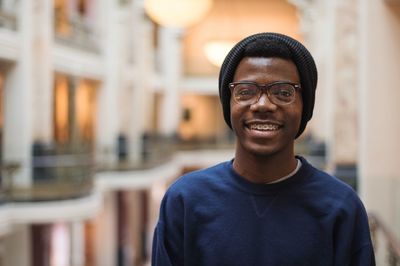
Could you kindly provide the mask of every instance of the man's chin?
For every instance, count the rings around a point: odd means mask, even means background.
[[[279,152],[279,147],[277,147],[274,145],[259,144],[255,143],[252,143],[248,145],[244,145],[244,148],[246,152],[254,156],[265,157],[269,157]]]

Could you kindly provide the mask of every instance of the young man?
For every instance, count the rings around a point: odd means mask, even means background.
[[[219,79],[219,90],[225,121],[233,130],[236,135],[236,146],[234,159],[207,169],[186,174],[177,180],[167,191],[162,202],[159,220],[155,231],[153,244],[152,265],[230,265],[316,266],[320,265],[351,266],[369,266],[375,263],[366,212],[359,198],[351,188],[337,179],[312,167],[305,159],[294,154],[294,141],[303,131],[312,116],[317,78],[317,71],[313,58],[305,47],[297,41],[287,36],[274,33],[262,33],[247,37],[236,45],[227,56],[221,68]]]

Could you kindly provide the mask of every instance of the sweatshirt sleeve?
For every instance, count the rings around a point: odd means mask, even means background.
[[[345,199],[341,213],[336,222],[334,237],[335,255],[335,266],[347,265],[352,266],[375,266],[375,259],[373,247],[370,235],[370,231],[368,222],[368,218],[364,207],[361,201],[355,193]]]
[[[169,192],[167,192],[163,199],[160,209],[160,217],[154,232],[152,248],[152,266],[160,266],[183,265],[183,206],[179,197],[175,197]]]
[[[351,264],[349,265],[362,266],[375,266],[375,260],[373,247],[371,243],[365,245],[355,253],[353,254]]]
[[[169,256],[170,256],[166,250],[164,243],[164,239],[163,228],[162,224],[159,222],[156,227],[154,232],[152,248],[152,265],[157,266],[172,266],[172,264]]]

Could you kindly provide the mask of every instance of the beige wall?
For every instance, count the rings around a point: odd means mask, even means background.
[[[182,120],[180,124],[179,133],[182,138],[187,140],[202,139],[206,139],[224,134],[224,130],[227,130],[222,115],[222,113],[218,96],[213,96],[189,94],[182,95],[182,109],[186,109],[190,110],[190,120],[186,121]]]
[[[286,1],[278,0],[270,0],[266,1],[262,0],[215,0],[213,7],[209,14],[201,23],[194,26],[186,31],[183,39],[184,55],[184,70],[186,75],[216,75],[218,72],[218,68],[210,64],[207,60],[204,54],[203,47],[207,41],[224,39],[238,41],[250,34],[261,32],[274,31],[284,33],[299,39],[299,23],[295,7]]]
[[[400,5],[391,6],[382,0],[371,0],[367,1],[360,1],[361,26],[360,53],[360,86],[359,90],[360,100],[360,149],[359,156],[361,180],[361,193],[368,210],[379,214],[387,225],[400,236],[400,173],[399,169],[400,161],[400,120],[398,116],[400,112],[400,106],[399,102],[400,96],[400,77],[399,73],[400,55]]]

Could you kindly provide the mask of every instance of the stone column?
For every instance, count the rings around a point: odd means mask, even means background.
[[[39,62],[34,62],[34,55],[35,51],[34,47],[34,27],[35,23],[34,18],[34,1],[22,1],[18,5],[19,9],[17,12],[19,19],[18,29],[20,38],[19,44],[20,48],[19,56],[15,65],[11,70],[6,80],[4,98],[6,99],[4,107],[4,150],[7,151],[4,155],[4,163],[17,163],[21,165],[20,169],[16,171],[12,181],[15,186],[24,187],[29,187],[32,181],[31,172],[31,151],[33,139],[33,115],[35,111],[33,107],[33,94],[35,86],[34,77],[34,68]]]
[[[302,42],[310,51],[315,60],[318,71],[318,80],[314,110],[312,119],[308,124],[304,135],[309,134],[318,141],[327,142],[329,131],[329,119],[328,115],[330,98],[328,93],[331,89],[331,83],[327,74],[329,63],[331,60],[330,56],[332,48],[333,38],[332,33],[333,31],[332,24],[330,24],[333,15],[331,6],[333,1],[309,0],[289,0],[289,2],[296,6],[299,23],[299,30],[303,38]]]
[[[132,62],[127,62],[129,66],[135,70],[130,73],[126,73],[131,77],[126,77],[125,80],[132,80],[132,84],[125,84],[131,88],[130,102],[128,110],[130,114],[129,128],[130,150],[130,160],[137,163],[142,157],[142,138],[144,133],[148,133],[151,129],[147,127],[151,122],[153,118],[153,107],[151,103],[154,96],[153,88],[151,83],[154,76],[153,69],[153,63],[154,59],[153,54],[153,27],[145,14],[143,9],[138,1],[134,1],[132,5],[131,19],[129,25],[128,32],[129,38],[125,41],[132,44],[128,49],[127,53],[132,56]]]
[[[333,113],[334,113],[334,130],[332,150],[332,158],[335,164],[356,164],[357,160],[358,142],[358,105],[359,101],[358,86],[358,73],[359,69],[358,54],[359,41],[358,30],[358,0],[342,0],[337,2],[335,13],[336,27],[335,34],[335,66],[334,75],[335,85],[334,90],[336,95]]]
[[[35,112],[33,119],[33,136],[34,140],[43,143],[51,142],[53,138],[53,82],[52,53],[53,34],[54,30],[53,11],[53,1],[49,0],[35,0],[33,8],[34,23],[33,48],[33,61],[34,85],[33,104]]]
[[[76,109],[77,103],[77,93],[79,81],[77,77],[72,76],[68,76],[68,97],[69,101],[68,116],[68,127],[69,145],[75,152],[77,148],[78,148],[80,144],[79,129],[77,121],[77,107]]]
[[[327,170],[332,171],[334,175],[345,181],[355,188],[358,186],[357,165],[358,153],[358,85],[359,63],[357,54],[359,42],[358,29],[358,0],[341,0],[333,1],[324,7],[332,13],[329,23],[330,27],[328,29],[331,43],[326,51],[330,54],[327,58],[325,71],[327,89],[325,98],[328,124],[327,137]]]
[[[14,223],[12,232],[11,232],[6,235],[2,236],[4,252],[3,262],[2,266],[12,266],[16,265],[23,266],[30,266],[34,265],[31,256],[32,256],[32,252],[35,247],[32,246],[33,242],[32,240],[33,236],[31,226],[25,224],[15,225]],[[41,243],[35,243],[35,245],[41,245]]]
[[[319,71],[319,82],[316,97],[316,105],[314,111],[314,118],[310,124],[312,133],[325,139],[327,146],[327,169],[334,172],[340,177],[355,186],[357,157],[358,153],[358,75],[359,67],[358,56],[358,0],[319,1],[315,0],[292,0],[299,8],[301,27],[304,36],[315,58]]]
[[[94,223],[95,223],[94,245],[95,253],[95,265],[102,266],[116,265],[118,254],[117,256],[116,248],[118,244],[118,239],[116,231],[118,221],[117,220],[118,210],[116,194],[115,192],[105,191],[103,195],[103,207],[99,215],[95,219]]]
[[[102,83],[100,86],[98,99],[97,128],[96,132],[97,136],[97,149],[96,154],[97,160],[104,164],[105,163],[111,164],[117,161],[116,150],[116,145],[118,133],[119,120],[118,119],[118,94],[120,85],[119,52],[120,47],[119,36],[119,26],[116,17],[116,5],[119,1],[113,1],[103,0],[99,2],[99,23],[102,23],[101,28],[99,25],[99,29],[104,29],[101,33],[103,41],[101,45],[101,48],[104,54],[105,70],[106,74]]]
[[[84,222],[80,221],[75,221],[71,223],[71,264],[75,266],[80,266],[85,265],[85,233]]]
[[[174,28],[160,28],[160,59],[163,93],[163,97],[161,103],[159,117],[159,130],[162,135],[170,137],[175,135],[178,129],[181,111],[180,104],[180,82],[182,74],[182,64],[181,60],[182,52],[182,43],[181,38],[183,33],[182,30]]]
[[[360,1],[360,25],[361,39],[359,49],[360,66],[359,93],[361,101],[360,112],[360,153],[359,153],[361,184],[360,190],[368,211],[372,212],[378,215],[392,232],[400,239],[400,173],[399,169],[400,131],[400,120],[398,116],[400,112],[400,92],[399,88],[400,80],[399,70],[400,52],[399,48],[400,40],[400,5],[389,5],[386,1],[376,0]],[[380,243],[380,247],[384,248],[384,243]]]

